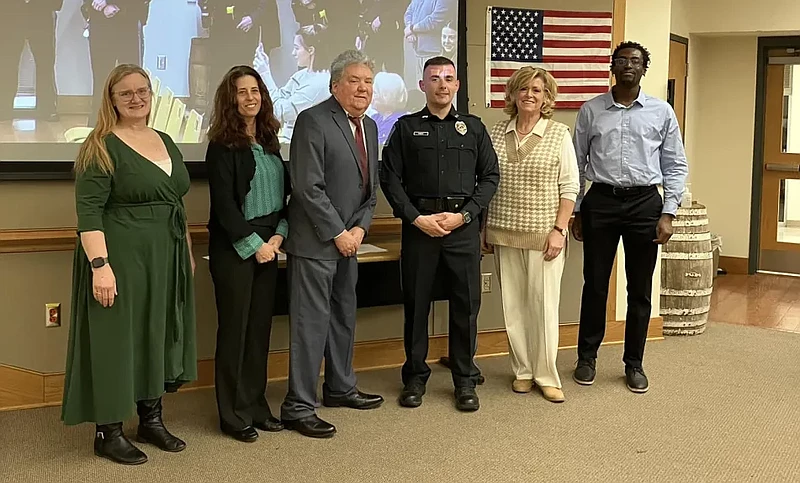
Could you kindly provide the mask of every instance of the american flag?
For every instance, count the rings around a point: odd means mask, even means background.
[[[487,65],[486,98],[487,107],[504,108],[504,94],[505,84],[514,71],[526,65],[543,68],[553,75],[559,85],[556,107],[562,109],[578,109],[586,101],[609,90],[612,29],[612,14],[608,12],[555,11],[497,7],[489,7],[487,15]]]

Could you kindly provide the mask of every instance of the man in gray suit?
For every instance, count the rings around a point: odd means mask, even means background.
[[[290,169],[292,192],[288,208],[288,219],[291,232],[285,244],[288,257],[290,340],[289,390],[280,413],[286,427],[307,436],[320,438],[334,436],[335,427],[316,416],[318,379],[323,355],[325,360],[325,382],[323,386],[323,404],[329,407],[376,408],[384,402],[382,396],[366,394],[358,390],[352,364],[356,314],[357,251],[369,227],[374,211],[378,186],[378,151],[376,123],[364,114],[372,100],[373,63],[361,52],[349,49],[335,59],[330,69],[332,97],[298,115],[290,147]]]

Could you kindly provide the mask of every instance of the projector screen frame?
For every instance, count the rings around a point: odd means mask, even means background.
[[[14,150],[31,154],[20,159],[8,159],[0,158],[0,181],[61,180],[73,179],[73,165],[79,146],[71,143],[7,143],[15,145]],[[458,0],[458,37],[457,72],[461,83],[456,102],[460,112],[469,113],[467,63],[467,43],[466,0]],[[195,144],[177,144],[184,156],[184,161],[192,180],[208,179],[204,159],[207,142]],[[284,145],[282,151],[288,160],[288,145]]]

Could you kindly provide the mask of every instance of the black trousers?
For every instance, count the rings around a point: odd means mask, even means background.
[[[477,320],[481,302],[480,279],[480,224],[477,220],[460,228],[443,238],[430,237],[412,225],[404,224],[402,233],[401,264],[405,318],[404,337],[406,360],[402,368],[402,379],[404,384],[415,382],[426,383],[431,372],[426,362],[428,351],[428,323],[435,282],[441,280],[448,295],[449,305],[449,352],[453,382],[456,387],[475,387],[475,380],[481,374],[473,359],[476,350]]]
[[[143,44],[141,20],[138,16],[123,11],[108,19],[101,13],[92,11],[90,18],[89,35],[89,47],[93,78],[93,98],[92,111],[89,117],[89,125],[93,126],[97,119],[97,113],[100,108],[106,79],[112,70],[119,64],[129,64],[142,65]]]
[[[210,270],[213,282],[218,315],[218,326],[215,359],[215,386],[220,423],[234,430],[241,430],[255,422],[262,422],[272,415],[265,396],[267,381],[267,366],[278,269],[277,260],[264,264],[257,264],[254,256],[243,261],[225,235],[213,233],[209,241]],[[270,216],[272,223],[265,227],[254,227],[265,242],[273,235],[277,222],[277,216]]]
[[[662,199],[655,186],[636,189],[625,192],[613,189],[607,185],[592,185],[581,205],[582,226],[584,239],[584,284],[581,304],[578,353],[580,359],[595,359],[604,335],[606,324],[606,306],[609,288],[609,281],[620,237],[624,246],[627,287],[627,307],[623,361],[628,366],[641,369],[651,310],[652,279],[657,259],[658,245],[653,241],[656,237],[656,229],[663,205]]]
[[[11,7],[11,11],[0,14],[0,58],[4,66],[0,76],[0,114],[10,114],[13,109],[14,99],[17,93],[20,57],[27,41],[34,59],[36,83],[35,87],[37,112],[44,115],[54,114],[56,110],[55,57],[55,12],[35,9],[30,5],[24,5],[18,11]]]

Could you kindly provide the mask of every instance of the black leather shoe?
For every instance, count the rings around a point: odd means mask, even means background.
[[[180,452],[186,448],[186,443],[173,435],[164,427],[162,419],[162,407],[161,398],[142,401],[137,402],[137,411],[139,415],[139,423],[137,435],[137,441],[141,443],[148,443],[156,446],[163,451],[172,452]]]
[[[626,367],[625,374],[626,372],[626,384],[629,390],[635,393],[646,393],[649,388],[649,382],[642,368]]]
[[[314,415],[303,418],[294,420],[283,420],[284,427],[289,430],[294,430],[305,436],[316,438],[327,438],[332,437],[336,432],[336,427]]]
[[[264,422],[258,422],[254,421],[252,426],[259,430],[269,432],[278,432],[283,430],[284,426],[282,422],[273,416],[269,416]]]
[[[577,383],[583,385],[591,385],[594,383],[596,374],[596,359],[579,359],[577,363],[576,368],[573,374],[573,380]]]
[[[327,395],[323,395],[323,405],[327,407],[345,407],[364,410],[378,408],[384,401],[383,396],[368,394],[357,390],[355,393],[344,397],[332,397]]]
[[[114,423],[107,425],[97,425],[94,443],[94,451],[96,455],[124,465],[138,465],[147,462],[148,458],[144,453],[131,443],[122,431],[122,423]]]
[[[454,393],[456,401],[456,406],[458,410],[468,412],[476,411],[479,409],[480,405],[478,396],[474,388],[468,387],[459,387],[455,389]]]
[[[241,442],[250,443],[255,442],[258,438],[258,434],[253,426],[247,426],[240,430],[235,430],[226,426],[227,425],[221,425],[222,432],[231,437]]]
[[[422,398],[426,391],[426,385],[412,382],[404,386],[404,387],[400,394],[398,401],[401,406],[413,408],[419,407],[422,403]]]

